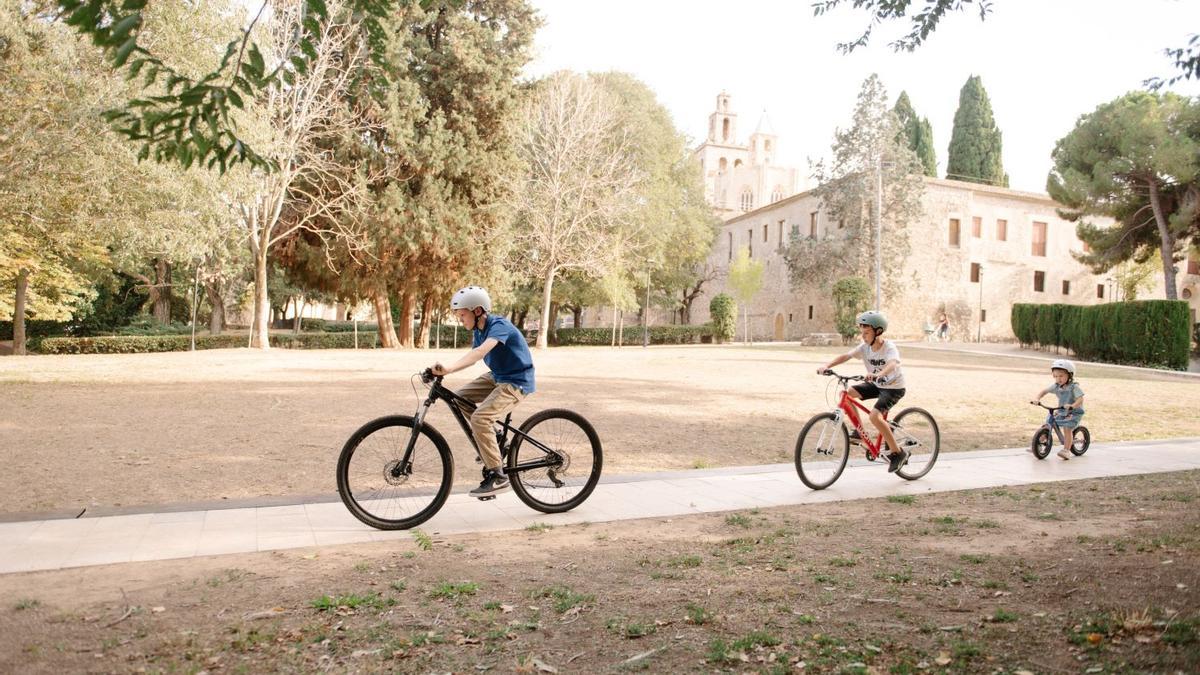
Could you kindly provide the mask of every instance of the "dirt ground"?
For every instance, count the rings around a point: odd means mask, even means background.
[[[0,576],[0,672],[470,672],[579,673],[645,670],[650,672],[975,673],[1196,673],[1200,666],[1200,472],[1186,472],[604,524],[531,527],[519,532],[448,536],[414,530],[412,540]]]
[[[463,351],[287,351],[221,350],[166,354],[7,357],[0,360],[0,515],[228,499],[335,494],[335,461],[345,439],[360,425],[380,415],[412,412],[418,403],[410,376],[433,361],[456,359]],[[642,471],[789,462],[798,431],[809,417],[832,406],[832,389],[813,370],[842,349],[766,345],[633,348],[563,348],[536,353],[538,392],[518,408],[518,420],[546,407],[570,407],[590,418],[605,444],[605,475]],[[1024,401],[1051,381],[1044,361],[913,350],[903,356],[910,391],[901,404],[928,408],[940,422],[943,451],[1024,446],[1043,416]],[[1200,436],[1200,388],[1193,381],[1108,367],[1082,368],[1079,376],[1087,395],[1087,423],[1095,441]],[[460,483],[477,479],[474,455],[444,408],[430,418],[454,446]],[[843,370],[861,373],[861,364],[847,363]],[[473,375],[457,374],[449,382],[464,382]]]

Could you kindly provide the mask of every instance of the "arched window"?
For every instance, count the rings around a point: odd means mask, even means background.
[[[735,169],[740,167],[744,164],[743,163],[741,159],[737,159],[734,163],[734,167]]]
[[[769,153],[772,149],[772,145],[770,140],[768,139],[769,140],[764,140],[764,150]]]
[[[776,186],[773,190],[771,194],[771,203],[779,201],[783,198],[783,192],[781,186]]]
[[[724,119],[722,123],[722,140],[728,143],[730,135],[730,119]]]
[[[741,194],[740,203],[741,210],[746,211],[752,210],[754,207],[754,196],[752,191],[748,188],[745,188]]]
[[[728,163],[726,157],[722,157],[719,159],[718,170],[722,172],[726,171],[728,167]]]

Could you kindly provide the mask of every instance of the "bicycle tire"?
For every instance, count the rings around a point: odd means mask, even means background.
[[[794,460],[797,473],[804,484],[811,489],[818,490],[825,489],[834,483],[844,471],[849,455],[849,436],[845,426],[833,413],[823,413],[815,416],[806,423],[797,439],[794,455]],[[813,443],[806,447],[806,442],[818,424],[822,425]]]
[[[1074,429],[1072,436],[1071,453],[1076,456],[1081,456],[1086,453],[1090,445],[1090,432],[1086,427],[1080,426]],[[1081,439],[1075,437],[1081,435]]]
[[[897,475],[907,480],[916,480],[924,476],[931,470],[937,459],[940,452],[940,430],[933,416],[926,410],[911,406],[899,412],[892,420],[893,433],[898,443],[911,453],[906,464],[896,471]],[[907,426],[903,423],[908,420]]]
[[[348,439],[341,452],[337,467],[337,483],[339,495],[347,508],[361,522],[380,530],[396,530],[412,528],[432,518],[445,503],[451,491],[454,469],[453,456],[445,439],[431,426],[423,424],[414,447],[412,463],[421,469],[404,476],[392,475],[393,470],[403,454],[412,433],[414,418],[398,415],[378,418],[365,424]]]
[[[513,491],[520,500],[531,508],[544,513],[561,513],[576,507],[588,498],[595,488],[601,475],[603,460],[602,446],[596,431],[582,415],[566,409],[549,409],[540,411],[523,422],[510,445],[506,469]],[[536,441],[551,448],[564,459],[555,466],[524,470],[518,468],[522,462],[536,461],[548,457],[547,453],[529,440]]]
[[[1041,460],[1046,458],[1049,454],[1052,448],[1052,444],[1053,440],[1051,434],[1050,429],[1046,427],[1042,427],[1035,434],[1032,440],[1031,447],[1033,453],[1037,459]]]

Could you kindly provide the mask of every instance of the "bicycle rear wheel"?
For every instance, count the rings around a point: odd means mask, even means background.
[[[1076,456],[1084,455],[1090,446],[1090,432],[1086,427],[1080,426],[1074,429],[1072,437],[1072,441],[1071,452]]]
[[[514,492],[521,501],[531,508],[546,513],[556,513],[568,511],[585,501],[598,483],[603,463],[601,443],[595,430],[585,418],[575,412],[563,409],[547,409],[534,414],[521,425],[511,444],[506,470]]]
[[[802,429],[797,441],[794,457],[797,473],[804,484],[815,491],[826,488],[835,482],[844,470],[849,457],[849,436],[845,427],[833,413],[823,413],[811,418]]]
[[[453,458],[445,439],[433,428],[424,424],[416,438],[408,467],[399,466],[413,433],[414,419],[409,416],[387,416],[369,422],[354,433],[342,449],[337,468],[337,485],[342,501],[354,516],[362,522],[378,529],[392,530],[413,528],[431,518],[444,504],[450,492],[453,475]]]
[[[1053,441],[1049,427],[1043,427],[1035,433],[1031,446],[1033,454],[1039,459],[1045,459],[1049,454],[1051,450]]]
[[[932,469],[940,450],[940,431],[932,415],[923,409],[914,407],[899,411],[892,423],[892,429],[898,445],[911,454],[908,461],[895,473],[906,480],[915,480],[924,476]]]

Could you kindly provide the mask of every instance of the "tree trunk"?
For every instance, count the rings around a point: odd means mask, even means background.
[[[209,328],[210,334],[215,335],[221,334],[225,325],[225,307],[222,284],[219,280],[211,280],[206,283],[207,295],[212,311],[210,317]]]
[[[582,307],[576,306],[572,307],[573,321],[573,327],[579,329],[577,328],[582,328]]]
[[[410,291],[405,291],[401,297],[401,309],[399,319],[400,324],[398,328],[399,344],[401,348],[413,348],[415,345],[413,331],[413,326],[415,307],[415,301],[414,294]]]
[[[303,294],[295,298],[293,302],[296,311],[293,323],[293,335],[299,335],[302,331],[302,314],[307,303],[305,300]]]
[[[155,288],[157,292],[153,302],[153,317],[159,323],[168,325],[171,321],[171,265],[166,259],[160,258],[155,260],[154,266],[155,270]]]
[[[550,329],[551,309],[551,297],[553,284],[556,270],[551,269],[545,274],[542,303],[541,322],[536,343],[537,348],[545,349],[548,345],[548,334]]]
[[[13,355],[26,355],[27,351],[26,344],[26,335],[25,310],[29,276],[29,269],[22,268],[18,270],[16,282],[16,291],[13,318]]]
[[[380,290],[373,294],[372,299],[376,314],[379,338],[382,347],[392,349],[396,348],[400,345],[392,320],[390,303],[386,290]]]
[[[1156,178],[1151,178],[1148,182],[1150,200],[1160,237],[1160,251],[1162,262],[1166,297],[1170,300],[1177,300],[1176,275],[1174,266],[1173,253],[1175,238],[1169,229],[1169,225],[1162,209]]]
[[[428,295],[423,298],[422,303],[421,321],[420,321],[418,334],[416,342],[423,349],[428,349],[430,345],[430,332],[433,316],[434,296]]]
[[[528,310],[523,308],[517,315],[517,321],[514,322],[517,328],[524,332],[525,323],[527,318]]]
[[[267,257],[265,247],[255,255],[255,293],[254,314],[252,326],[253,336],[251,346],[266,350],[270,348],[269,335],[271,308],[269,301],[267,282]]]

